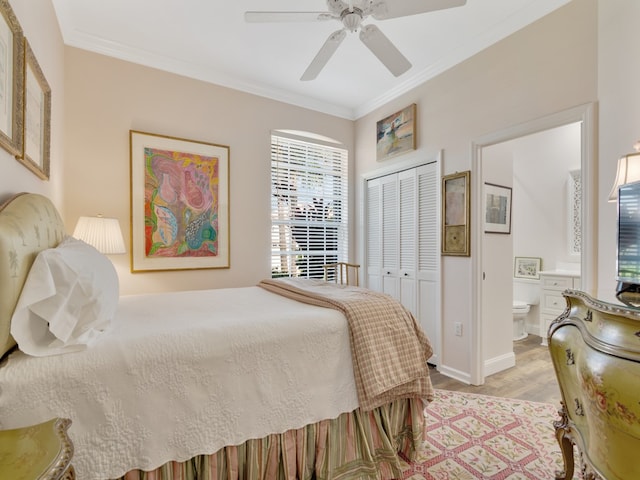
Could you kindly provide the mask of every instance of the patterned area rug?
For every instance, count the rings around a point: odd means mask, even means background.
[[[559,418],[557,413],[558,407],[550,404],[441,390],[436,390],[436,397],[426,410],[428,440],[416,461],[406,465],[402,479],[407,480],[465,480],[480,479],[503,480],[525,480],[554,479],[556,471],[563,469],[562,457],[555,436],[553,421]]]

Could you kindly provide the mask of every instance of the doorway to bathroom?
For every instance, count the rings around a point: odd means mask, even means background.
[[[472,384],[484,384],[484,377],[511,367],[516,363],[513,348],[513,313],[514,257],[541,258],[541,270],[573,268],[579,272],[584,290],[589,291],[594,267],[594,247],[592,242],[595,223],[591,215],[595,193],[592,188],[593,174],[593,106],[586,105],[484,137],[474,144],[473,161],[475,173],[473,214],[475,219],[475,251],[479,253],[474,256],[475,295],[472,340],[472,354],[477,361],[471,375]],[[511,200],[511,215],[506,228],[499,232],[485,233],[485,195],[487,185],[509,192]],[[527,331],[533,334],[547,335],[540,323],[539,306],[534,306],[527,319]],[[570,203],[570,195],[577,196],[578,202]]]

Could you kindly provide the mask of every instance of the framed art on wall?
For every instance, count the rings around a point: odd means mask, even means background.
[[[10,5],[7,0],[0,0],[0,146],[18,158],[23,155],[23,124],[24,60],[24,48],[23,33],[18,21]]]
[[[470,171],[466,171],[447,175],[442,178],[442,253],[443,255],[462,256],[470,256]]]
[[[413,104],[400,111],[396,112],[377,122],[376,153],[376,157],[377,161],[385,160],[416,149],[416,104]]]
[[[51,120],[51,90],[32,50],[26,38],[24,44],[25,66],[23,112],[24,129],[23,154],[17,159],[42,179],[49,179],[50,167],[50,142]]]
[[[230,268],[229,246],[229,147],[216,144],[142,132],[131,130],[130,135],[131,200],[131,272],[217,268]]]
[[[511,217],[512,195],[512,189],[513,188],[489,183],[484,183],[484,197],[485,201],[484,216],[484,233],[490,233],[511,234]]]
[[[515,257],[514,264],[514,278],[539,279],[540,275],[541,265],[542,259],[535,257]]]

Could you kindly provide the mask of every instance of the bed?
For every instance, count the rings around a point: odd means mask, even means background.
[[[85,244],[67,236],[60,215],[46,196],[20,193],[0,207],[0,354],[0,429],[18,428],[59,417],[71,419],[69,433],[75,449],[73,463],[78,479],[89,479],[388,479],[401,477],[401,461],[413,459],[424,441],[424,409],[433,396],[427,363],[432,351],[428,340],[411,315],[402,306],[385,296],[360,288],[320,281],[266,280],[250,287],[126,296],[118,296],[117,277],[109,260]]]

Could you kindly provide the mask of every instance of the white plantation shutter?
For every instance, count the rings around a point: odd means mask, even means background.
[[[271,236],[272,249],[271,260],[272,276],[323,278],[324,273],[323,265],[348,260],[348,157],[345,149],[318,142],[306,141],[272,134],[271,147]]]

